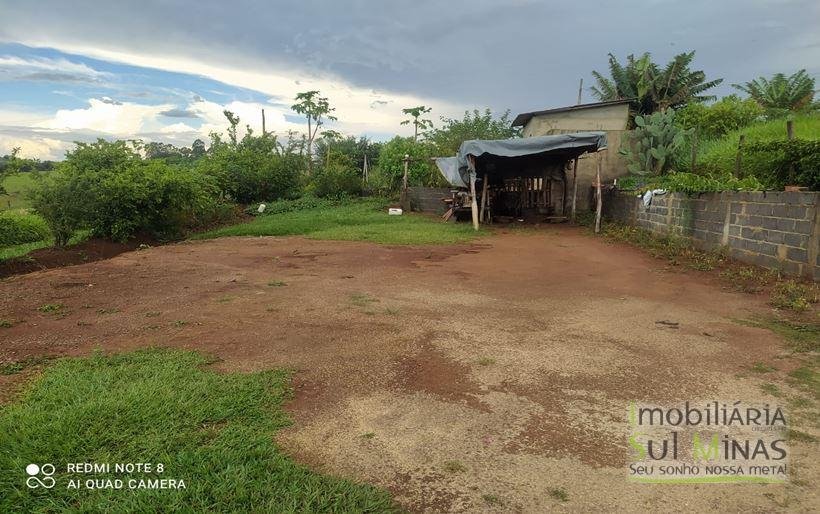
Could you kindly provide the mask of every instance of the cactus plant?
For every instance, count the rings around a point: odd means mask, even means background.
[[[633,174],[640,175],[661,175],[669,171],[672,163],[672,155],[684,142],[684,138],[691,133],[691,130],[685,130],[678,127],[674,124],[674,110],[670,108],[663,111],[659,111],[647,116],[636,116],[634,120],[636,127],[630,133],[620,153],[626,157],[628,170]]]

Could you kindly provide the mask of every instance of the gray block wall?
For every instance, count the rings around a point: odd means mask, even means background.
[[[448,207],[441,199],[451,197],[450,188],[411,187],[408,187],[408,194],[411,210],[415,211],[442,214],[446,211]]]
[[[739,260],[820,281],[820,192],[734,192],[712,193],[690,196],[678,192],[655,196],[650,207],[645,209],[640,199],[634,194],[610,191],[605,195],[603,204],[605,217],[644,228],[660,235],[673,235],[690,239],[695,246],[705,249],[727,248],[731,256]]]

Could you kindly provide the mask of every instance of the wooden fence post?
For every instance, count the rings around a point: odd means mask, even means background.
[[[741,134],[739,139],[736,158],[735,169],[735,176],[740,177],[741,164],[742,160],[742,150],[744,143],[745,139],[745,135]]]

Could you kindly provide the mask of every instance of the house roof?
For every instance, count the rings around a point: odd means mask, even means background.
[[[526,125],[533,117],[541,115],[587,109],[591,109],[608,106],[628,103],[632,101],[631,99],[623,99],[619,100],[609,101],[576,105],[565,107],[536,111],[518,114],[512,123],[513,127]]]

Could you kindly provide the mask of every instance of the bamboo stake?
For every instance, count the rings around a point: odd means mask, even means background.
[[[597,185],[596,188],[596,199],[597,203],[596,208],[596,213],[595,232],[596,234],[600,232],[600,228],[602,208],[602,200],[601,179],[602,157],[601,153],[599,151],[598,156],[596,178]]]
[[[578,189],[577,181],[577,177],[578,157],[575,157],[573,165],[573,191],[571,213],[571,221],[575,222],[576,212],[576,201]]]
[[[485,213],[487,200],[488,190],[488,176],[485,172],[483,179],[481,202],[480,214],[479,219],[481,223],[485,223]]]

